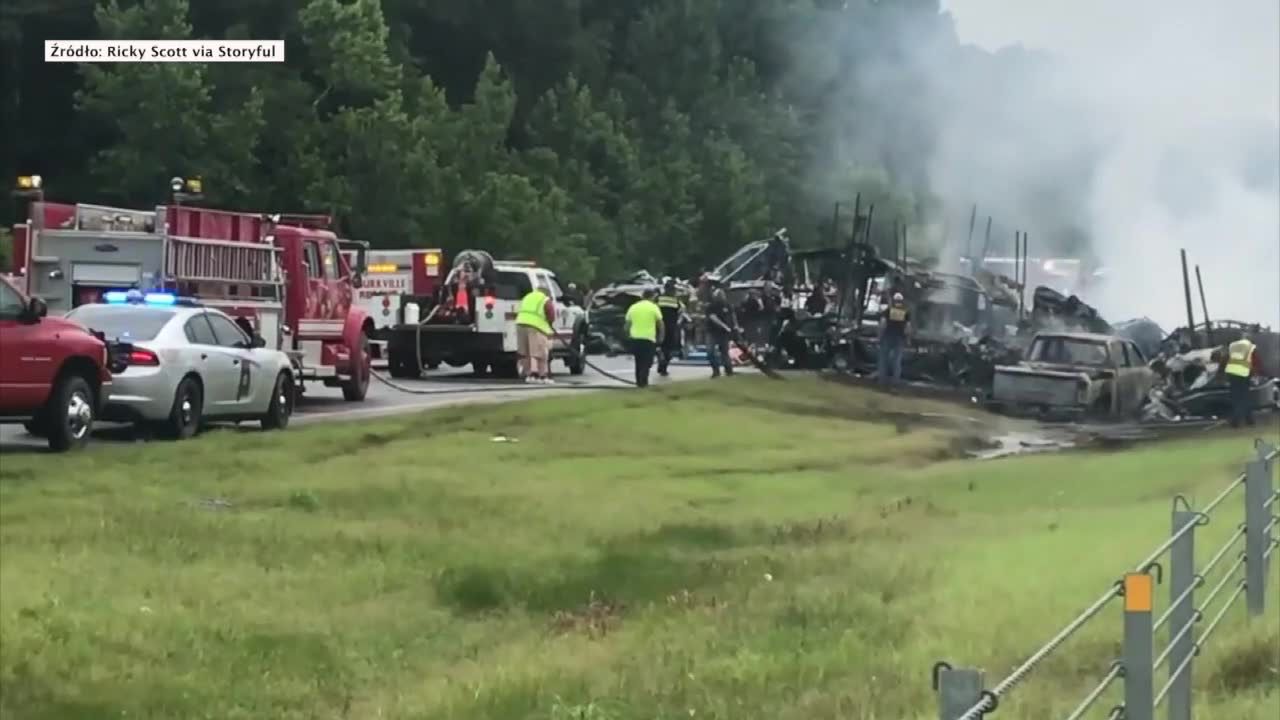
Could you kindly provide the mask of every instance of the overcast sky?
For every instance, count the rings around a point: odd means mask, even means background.
[[[1178,321],[1181,285],[1167,279],[1179,277],[1176,248],[1186,248],[1193,262],[1205,264],[1206,295],[1218,316],[1280,323],[1280,170],[1276,170],[1280,128],[1280,3],[1275,0],[942,0],[943,7],[952,13],[961,40],[993,51],[1014,44],[1054,52],[1067,61],[1056,68],[1077,99],[1079,119],[1107,131],[1108,146],[1096,165],[1090,201],[1090,227],[1104,262],[1127,282],[1110,284],[1098,299],[1102,312],[1115,318],[1147,313],[1170,328]],[[1049,117],[1035,119],[1051,137],[1071,133],[1072,127]]]
[[[953,14],[961,40],[992,50],[1015,44],[1055,51],[1095,70],[1111,73],[1117,62],[1167,66],[1169,78],[1186,77],[1188,87],[1175,94],[1186,96],[1188,89],[1214,95],[1231,94],[1232,110],[1260,113],[1280,123],[1280,3],[1275,0],[942,0],[942,6]],[[1204,67],[1204,58],[1212,57],[1212,70]],[[1241,104],[1242,94],[1252,96]]]

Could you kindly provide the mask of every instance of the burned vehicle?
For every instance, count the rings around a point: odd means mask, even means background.
[[[660,294],[668,278],[660,279],[641,269],[619,282],[612,283],[594,291],[587,303],[587,318],[588,328],[586,344],[588,353],[603,354],[619,354],[627,352],[627,339],[623,331],[626,312],[632,304],[640,300],[647,289]],[[676,280],[676,294],[688,307],[693,295],[691,287],[685,282]],[[682,333],[687,331],[687,323],[680,328]],[[682,342],[682,347],[688,346]]]
[[[991,405],[1014,414],[1033,414],[1048,418],[1066,418],[1097,417],[1118,418],[1137,415],[1158,378],[1135,343],[1117,336],[1088,333],[1039,333],[1033,338],[1024,361],[1016,365],[998,366],[994,372]]]

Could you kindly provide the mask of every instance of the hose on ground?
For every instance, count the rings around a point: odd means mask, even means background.
[[[414,388],[397,382],[376,371],[371,370],[371,375],[386,386],[404,393],[418,395],[457,395],[490,392],[542,391],[559,389],[580,390],[619,390],[637,387],[635,382],[599,367],[590,361],[584,351],[581,359],[586,366],[621,385],[594,383],[575,383],[548,385],[540,384],[527,384],[479,387],[451,388]],[[722,329],[731,333],[735,344],[748,360],[769,377],[776,379],[783,378],[757,358],[741,339],[739,334],[713,318]],[[435,315],[441,305],[437,305],[415,326],[415,360],[419,368],[423,368],[421,335],[422,329]],[[552,338],[552,340],[571,352],[575,352],[566,341]]]

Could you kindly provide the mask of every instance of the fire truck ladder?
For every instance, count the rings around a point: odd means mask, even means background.
[[[278,302],[282,299],[283,279],[277,257],[279,249],[271,244],[177,237],[170,237],[165,260],[165,275],[168,280],[179,285],[181,289],[202,296]]]

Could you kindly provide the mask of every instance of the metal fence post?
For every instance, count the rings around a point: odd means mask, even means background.
[[[1149,573],[1127,573],[1123,580],[1124,596],[1124,640],[1123,655],[1124,677],[1124,720],[1152,720],[1154,695],[1153,668],[1153,610],[1154,578]]]
[[[1245,521],[1246,525],[1245,542],[1246,560],[1245,564],[1246,598],[1249,614],[1256,617],[1263,614],[1265,605],[1266,572],[1264,555],[1269,547],[1270,540],[1267,528],[1270,517],[1269,509],[1266,504],[1272,492],[1267,460],[1260,457],[1247,463],[1245,480]]]
[[[984,674],[982,670],[966,668],[952,668],[943,666],[935,669],[939,704],[939,720],[957,720],[979,702],[984,688]]]
[[[1194,630],[1178,635],[1195,620],[1194,588],[1196,583],[1194,528],[1200,520],[1200,514],[1190,510],[1182,497],[1175,499],[1172,517],[1172,533],[1177,534],[1189,525],[1193,526],[1177,539],[1171,548],[1170,563],[1170,603],[1168,633],[1172,641],[1168,661],[1171,685],[1168,692],[1168,720],[1191,720],[1192,667],[1195,661],[1187,659],[1194,653]],[[1188,663],[1185,669],[1178,672],[1184,661]],[[1187,509],[1178,509],[1180,504]]]

